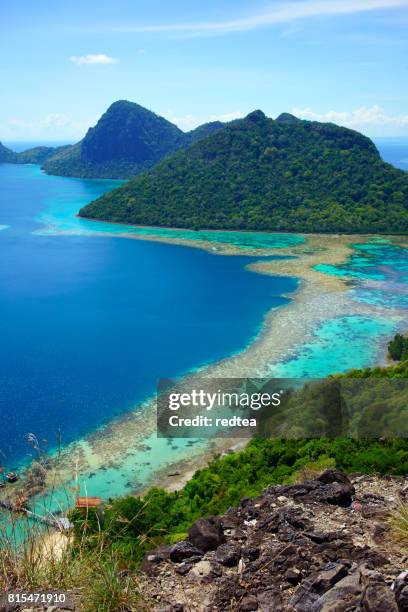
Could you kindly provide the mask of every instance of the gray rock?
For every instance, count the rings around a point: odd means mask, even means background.
[[[340,580],[346,576],[348,572],[346,566],[342,564],[336,563],[328,563],[325,567],[312,581],[312,586],[315,592],[320,595],[326,592],[332,587]]]
[[[397,603],[400,612],[408,612],[408,572],[403,570],[398,576],[393,585],[393,589]]]
[[[181,541],[174,544],[170,549],[170,559],[172,562],[179,563],[187,559],[193,558],[199,560],[203,557],[203,552],[187,541]]]
[[[315,592],[310,581],[306,580],[300,585],[290,600],[289,605],[297,612],[315,612],[313,606],[320,596]]]
[[[397,600],[398,609],[402,612],[408,612],[408,585],[407,585],[403,587],[396,593],[396,602]]]
[[[335,586],[320,597],[313,605],[310,610],[310,612],[342,612],[351,609],[353,609],[352,606],[357,606],[360,600],[361,594],[360,576],[358,572],[354,573],[354,574],[347,576],[338,582]]]
[[[190,528],[188,534],[188,540],[196,547],[204,552],[217,549],[225,540],[221,520],[217,517],[208,517],[210,518],[197,520]]]
[[[198,578],[203,578],[208,577],[211,573],[212,567],[210,562],[208,561],[203,560],[198,563],[194,565],[190,572],[190,573]]]
[[[253,595],[246,595],[242,600],[238,608],[240,612],[252,612],[258,610],[258,603],[257,598]]]
[[[284,486],[279,488],[278,492],[287,496],[291,496],[306,501],[313,501],[346,507],[350,506],[355,490],[347,475],[337,470],[327,470],[319,476],[317,480],[309,481],[305,481],[300,484]]]
[[[299,570],[295,568],[289,568],[285,573],[285,577],[288,583],[293,584],[291,585],[296,585],[301,581],[302,577],[300,570]]]
[[[257,594],[258,605],[260,612],[283,612],[282,599],[280,593],[270,589],[261,592]]]
[[[215,557],[216,561],[222,565],[229,567],[233,567],[237,565],[239,561],[241,555],[241,551],[239,546],[230,543],[226,543],[219,546],[216,551]]]
[[[369,585],[365,588],[361,602],[362,610],[369,612],[398,612],[398,607],[393,593],[386,584],[374,583]]]

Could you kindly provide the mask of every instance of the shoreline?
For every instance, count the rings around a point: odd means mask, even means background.
[[[268,255],[296,255],[296,259],[262,260],[247,264],[248,269],[258,273],[285,276],[295,276],[300,279],[297,289],[291,294],[289,303],[267,313],[259,333],[252,343],[240,352],[215,363],[204,366],[182,377],[188,384],[198,378],[261,377],[271,375],[271,365],[284,362],[294,356],[299,346],[313,339],[315,330],[326,320],[352,314],[393,318],[398,323],[402,319],[381,307],[355,301],[348,293],[353,281],[346,277],[331,276],[312,268],[319,263],[334,265],[344,263],[353,251],[352,245],[373,240],[373,236],[354,236],[351,243],[349,235],[311,235],[305,243],[285,248],[268,249]],[[166,458],[162,465],[152,466],[144,470],[140,467],[152,462],[140,462],[152,454],[150,446],[154,437],[156,424],[154,399],[150,398],[140,406],[128,411],[81,439],[70,444],[63,449],[61,465],[49,477],[65,483],[72,481],[74,472],[81,474],[79,480],[87,474],[112,473],[112,478],[127,465],[136,465],[140,470],[126,486],[130,493],[139,494],[151,485],[160,486],[172,490],[181,486],[196,470],[204,466],[217,454],[224,452],[235,445],[245,445],[249,439],[225,438],[207,441],[203,444],[188,443],[184,446],[168,444]],[[230,246],[231,254],[248,254],[246,250]],[[383,347],[378,347],[376,360],[384,361]],[[162,453],[165,442],[158,446]],[[181,472],[173,476],[168,475],[172,472]],[[212,248],[211,244],[201,248]],[[116,495],[113,487],[112,496]]]

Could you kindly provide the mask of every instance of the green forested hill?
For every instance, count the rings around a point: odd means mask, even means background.
[[[52,174],[83,177],[127,178],[148,167],[160,160],[168,153],[177,149],[184,133],[172,123],[139,105],[125,100],[121,100],[112,104],[102,116],[94,127],[90,128],[82,141],[48,159],[44,166],[45,171]]]
[[[6,147],[0,142],[0,163],[14,163],[16,159],[16,153],[10,149]]]
[[[80,210],[82,216],[136,224],[179,227],[334,232],[408,232],[408,174],[383,162],[375,146],[370,139],[354,131],[334,125],[299,120],[286,113],[275,120],[269,119],[260,111],[255,111],[244,119],[231,123],[188,148],[168,157],[153,168]]]
[[[17,158],[17,162],[22,164],[29,163],[38,164],[42,164],[51,157],[56,155],[65,150],[71,149],[71,145],[65,145],[67,146],[56,147],[38,146],[24,151],[16,154]]]
[[[90,128],[83,140],[75,145],[57,151],[45,161],[43,168],[47,173],[68,176],[95,178],[129,178],[154,165],[167,155],[187,146],[207,136],[224,125],[219,122],[205,124],[189,132],[185,133],[164,118],[135,103],[123,100],[112,104],[99,120],[95,127]]]

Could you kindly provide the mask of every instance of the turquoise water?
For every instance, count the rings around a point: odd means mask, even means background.
[[[387,240],[378,238],[365,244],[353,244],[355,252],[346,264],[340,266],[326,265],[317,265],[316,269],[327,274],[348,277],[357,281],[362,280],[369,282],[357,283],[356,287],[352,289],[351,294],[356,300],[377,306],[393,309],[397,308],[408,309],[408,249],[392,244]]]
[[[248,249],[284,248],[301,244],[306,240],[302,237],[297,235],[248,232],[220,231],[196,231],[185,229],[175,229],[152,227],[140,227],[87,220],[74,216],[77,211],[75,202],[69,201],[65,203],[62,195],[57,203],[54,198],[51,208],[43,212],[36,219],[48,227],[37,232],[42,234],[67,233],[81,235],[107,234],[126,235],[138,237],[156,237],[177,240],[204,241],[219,244],[231,245],[237,248]]]
[[[313,342],[303,345],[296,357],[273,367],[273,375],[277,377],[290,378],[318,378],[337,373],[341,373],[353,368],[363,368],[373,365],[373,357],[378,350],[378,343],[381,339],[385,340],[392,336],[396,326],[395,322],[382,318],[370,318],[359,315],[341,317],[327,321],[316,330]]]
[[[109,234],[118,235],[125,234],[130,236],[141,237],[147,236],[195,241],[208,241],[214,244],[225,244],[244,249],[257,249],[280,248],[299,245],[305,242],[305,237],[293,234],[281,234],[257,232],[219,231],[196,231],[185,229],[175,229],[152,227],[141,227],[88,220],[76,216],[79,209],[77,199],[73,198],[69,191],[65,192],[61,188],[61,184],[43,201],[44,207],[35,218],[42,226],[36,233],[49,235],[63,233],[86,236]],[[81,181],[92,184],[92,189],[96,185],[100,185],[103,192],[112,189],[122,183],[121,181],[95,181]],[[30,171],[33,177],[45,177],[38,166],[31,166]],[[58,176],[58,181],[66,181],[67,187],[73,179],[65,179]],[[90,193],[89,201],[93,198]]]
[[[45,176],[37,166],[13,166],[0,164],[0,180],[5,197],[0,204],[2,261],[0,273],[0,364],[0,408],[7,417],[0,432],[0,448],[14,461],[29,458],[24,434],[32,430],[41,438],[54,439],[56,430],[62,429],[64,443],[79,440],[152,394],[157,376],[174,377],[243,350],[258,334],[265,312],[288,302],[283,296],[297,287],[295,279],[257,275],[244,270],[250,257],[216,257],[201,250],[144,241],[118,239],[119,234],[146,235],[208,241],[246,248],[276,248],[301,244],[306,239],[295,235],[242,232],[198,232],[157,228],[138,228],[79,219],[74,215],[81,206],[117,185],[117,181],[96,181]],[[395,331],[395,320],[351,314],[326,321],[315,333],[314,340],[298,348],[297,356],[274,367],[275,376],[317,378],[335,372],[371,365],[377,356],[379,345]],[[320,270],[362,281],[351,290],[355,299],[392,308],[406,307],[407,251],[380,239],[365,245],[357,245],[350,261],[342,267],[319,266]],[[82,492],[109,497],[140,487],[170,459],[189,458],[191,441],[164,441],[152,436],[146,440],[147,448],[135,448],[117,465],[108,464],[82,475]]]

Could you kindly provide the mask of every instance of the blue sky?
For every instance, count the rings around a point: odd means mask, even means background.
[[[208,120],[238,117],[259,107],[272,118],[284,110],[305,118],[333,121],[359,130],[371,136],[408,136],[408,0],[321,0],[281,1],[207,0],[203,2],[188,0],[57,0],[18,0],[0,0],[0,75],[2,86],[0,101],[0,140],[74,141],[79,139],[113,101],[124,98],[135,101],[165,116],[186,130]]]

